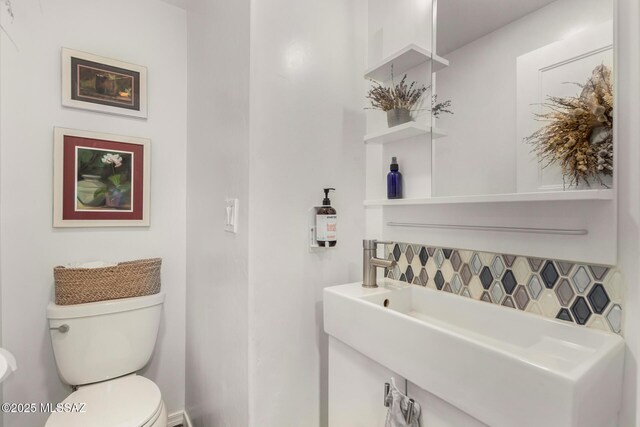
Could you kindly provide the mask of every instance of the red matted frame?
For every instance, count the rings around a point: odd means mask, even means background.
[[[150,141],[146,139],[61,128],[55,128],[54,149],[54,227],[96,227],[119,226],[149,226],[150,150]],[[120,153],[124,156],[130,156],[131,184],[130,206],[126,209],[102,208],[89,208],[77,202],[77,185],[78,181],[77,162],[78,148]]]

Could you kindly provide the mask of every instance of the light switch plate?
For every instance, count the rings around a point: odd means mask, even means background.
[[[233,233],[237,233],[238,225],[238,211],[239,199],[225,199],[226,205],[225,225],[224,228],[225,231]]]

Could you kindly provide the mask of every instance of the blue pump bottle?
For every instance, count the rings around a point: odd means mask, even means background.
[[[402,174],[397,170],[399,169],[396,157],[392,157],[392,161],[390,167],[390,171],[387,176],[387,195],[388,199],[401,199],[403,194],[402,178]]]

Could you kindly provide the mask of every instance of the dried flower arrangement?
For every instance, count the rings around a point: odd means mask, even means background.
[[[369,91],[367,97],[371,102],[372,108],[384,111],[390,111],[396,109],[402,109],[411,110],[418,105],[423,95],[431,86],[418,86],[417,82],[413,82],[409,85],[406,84],[407,75],[405,74],[398,84],[394,84],[393,65],[391,68],[391,75],[392,87],[384,87],[380,82],[370,79],[373,87]],[[431,105],[432,116],[436,118],[443,113],[454,114],[451,110],[451,100],[437,103],[437,95],[433,95]]]
[[[544,105],[550,111],[536,115],[536,119],[549,123],[524,140],[534,146],[534,150],[546,167],[553,164],[559,164],[565,181],[572,185],[583,183],[589,186],[591,182],[596,182],[606,187],[602,177],[613,175],[613,90],[610,69],[604,65],[600,65],[593,70],[592,75],[584,85],[574,83],[583,89],[578,97],[549,97]]]
[[[373,109],[378,109],[386,112],[395,109],[405,109],[410,110],[417,104],[424,93],[428,90],[424,85],[420,86],[415,81],[408,85],[406,83],[407,76],[406,73],[399,83],[394,84],[390,87],[385,87],[379,82],[370,79],[373,87],[368,92],[367,97],[371,102]],[[393,81],[393,71],[392,73],[392,83]]]

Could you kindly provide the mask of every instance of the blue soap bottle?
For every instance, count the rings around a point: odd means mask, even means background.
[[[402,175],[398,169],[399,169],[396,157],[392,157],[392,159],[390,167],[390,171],[387,176],[387,195],[388,199],[401,199],[403,194],[402,181]]]

